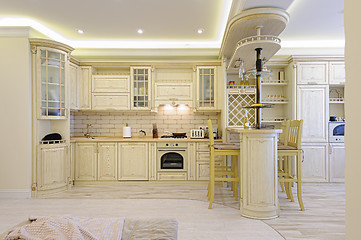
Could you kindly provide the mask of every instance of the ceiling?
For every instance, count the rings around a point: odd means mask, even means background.
[[[132,54],[129,49],[142,49],[149,54],[155,53],[148,49],[164,49],[156,52],[160,55],[177,54],[173,52],[183,48],[183,54],[188,54],[189,49],[197,50],[205,54],[217,56],[219,51],[229,15],[247,9],[257,7],[276,7],[285,9],[290,15],[290,19],[284,31],[280,35],[283,48],[297,48],[308,47],[321,48],[325,46],[343,48],[344,40],[343,13],[343,0],[232,0],[219,0],[108,0],[104,1],[94,0],[64,0],[60,1],[38,0],[1,0],[0,17],[0,26],[29,26],[50,38],[72,46],[81,55],[93,49],[93,55],[97,54],[95,49],[118,49],[119,54]],[[134,52],[135,56],[143,54],[139,50]],[[203,29],[202,35],[197,33],[197,29]],[[78,34],[77,29],[82,29],[84,33]],[[142,29],[143,33],[139,34],[137,29]]]

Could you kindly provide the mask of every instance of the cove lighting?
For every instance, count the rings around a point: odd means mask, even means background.
[[[134,48],[141,49],[148,48],[152,49],[157,48],[198,48],[202,49],[207,48],[219,48],[221,45],[228,18],[232,3],[232,0],[219,1],[220,14],[219,25],[215,39],[204,41],[182,41],[160,40],[161,41],[147,40],[136,41],[132,40],[109,41],[103,40],[76,40],[67,38],[45,25],[39,22],[29,18],[7,17],[0,17],[0,26],[13,27],[19,26],[24,27],[30,27],[50,38],[54,40],[68,45],[74,48],[120,48],[118,49]],[[139,30],[144,31],[138,28],[139,35]]]

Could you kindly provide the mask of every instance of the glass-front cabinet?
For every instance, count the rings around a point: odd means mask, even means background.
[[[131,91],[132,104],[131,108],[133,109],[144,110],[149,110],[151,107],[151,67],[131,67],[131,86],[132,84]]]
[[[36,88],[34,93],[35,93],[37,97],[36,101],[37,119],[66,119],[68,106],[67,99],[67,90],[69,58],[70,53],[73,49],[67,45],[48,40],[38,39],[30,39],[33,62],[33,76]]]
[[[210,66],[198,66],[197,69],[197,108],[200,110],[206,110],[215,109],[216,107],[216,94],[215,90],[216,72],[216,67]]]
[[[40,88],[41,94],[40,113],[40,117],[48,117],[65,118],[66,116],[66,53],[59,50],[44,48],[45,49],[39,48],[40,55],[40,67],[41,71],[40,76],[41,81]]]

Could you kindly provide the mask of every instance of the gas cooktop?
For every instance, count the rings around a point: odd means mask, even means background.
[[[178,136],[168,135],[164,135],[162,136],[161,137],[161,138],[176,139],[184,139],[188,137],[186,136]]]

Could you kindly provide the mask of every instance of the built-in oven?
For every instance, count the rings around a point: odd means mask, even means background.
[[[336,143],[338,142],[343,143],[344,141],[344,134],[345,122],[329,122],[329,142]]]
[[[157,161],[158,171],[168,171],[175,172],[180,171],[178,172],[183,172],[187,170],[187,143],[185,142],[158,142],[157,145]]]

